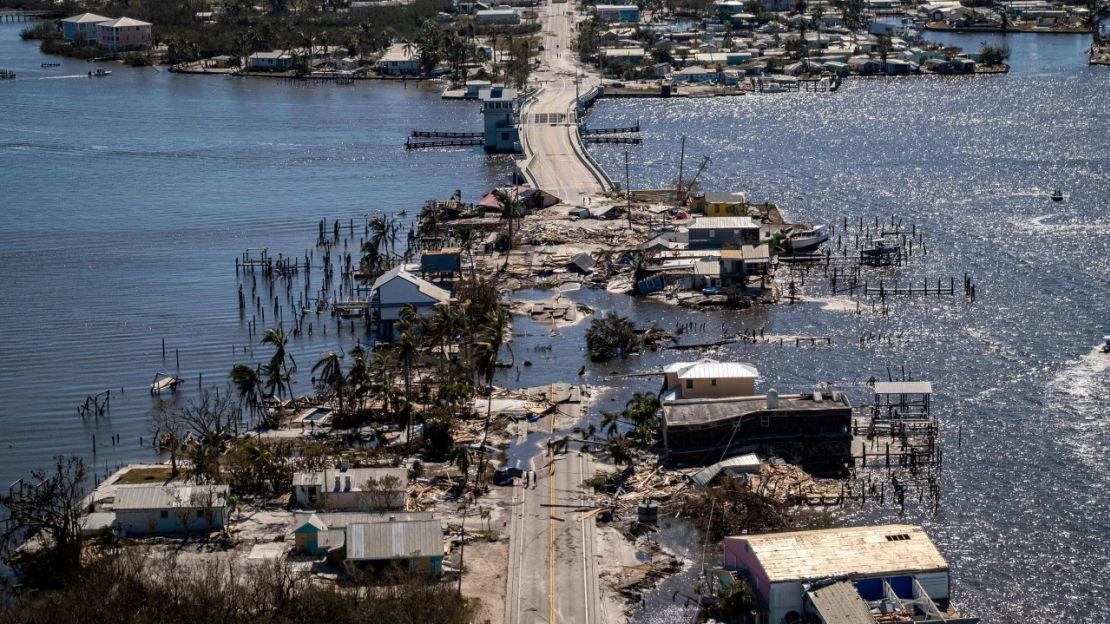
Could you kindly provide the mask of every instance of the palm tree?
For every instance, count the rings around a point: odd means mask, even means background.
[[[357,411],[361,406],[364,398],[369,391],[372,384],[372,379],[366,350],[360,345],[356,345],[349,353],[352,360],[346,383],[351,407]]]
[[[514,188],[511,193],[504,190],[499,190],[495,192],[500,211],[500,219],[507,221],[508,227],[507,251],[510,253],[513,247],[514,229],[514,224],[517,218],[521,217],[521,203]],[[509,258],[509,253],[506,253],[505,264],[507,266]]]
[[[231,370],[229,376],[240,397],[240,407],[245,406],[251,414],[253,423],[254,416],[262,409],[263,397],[262,393],[263,382],[258,369],[240,363],[234,365]]]
[[[416,326],[417,320],[417,313],[413,307],[406,305],[399,313],[400,336],[394,350],[403,370],[404,390],[407,431],[406,436],[412,436],[412,396],[411,387],[413,363],[420,350],[421,342],[419,333]]]
[[[312,368],[313,373],[320,373],[316,381],[318,390],[322,396],[333,397],[337,400],[340,411],[343,410],[345,401],[346,379],[343,372],[340,358],[334,351],[328,351]]]
[[[266,379],[266,387],[272,395],[282,398],[287,391],[291,396],[292,375],[296,372],[296,364],[292,355],[287,353],[288,337],[281,326],[267,329],[261,343],[273,346],[275,351],[271,358],[270,362],[262,367],[262,371]]]

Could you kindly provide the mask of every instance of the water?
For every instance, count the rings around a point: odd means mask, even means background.
[[[597,127],[642,119],[646,143],[631,150],[633,186],[663,186],[677,174],[678,139],[687,134],[687,172],[706,154],[705,189],[737,190],[778,202],[797,221],[837,222],[842,215],[901,216],[925,229],[929,255],[909,269],[886,272],[886,279],[973,275],[979,288],[977,304],[941,298],[896,301],[889,317],[833,312],[813,303],[725,313],[679,309],[588,289],[567,294],[575,301],[670,327],[693,321],[700,329],[684,340],[707,341],[738,331],[763,328],[771,335],[832,335],[836,348],[732,344],[711,355],[756,363],[762,389],[805,390],[825,381],[864,399],[863,380],[904,366],[939,389],[935,405],[946,421],[943,505],[937,515],[911,507],[904,520],[924,523],[952,565],[955,599],[964,610],[992,622],[1110,622],[1105,537],[1110,531],[1107,465],[1110,367],[1092,348],[1110,329],[1110,166],[1104,150],[1110,119],[1105,103],[1110,71],[1085,66],[1085,38],[1010,36],[1012,74],[971,79],[851,80],[836,94],[789,94],[706,100],[602,100],[590,115]],[[298,255],[313,244],[317,219],[407,209],[411,217],[422,201],[461,189],[468,200],[507,177],[510,162],[472,150],[409,154],[398,148],[411,127],[478,127],[476,107],[390,83],[314,89],[263,80],[224,80],[119,68],[107,79],[34,80],[41,76],[84,74],[88,64],[68,62],[58,70],[39,70],[42,58],[7,26],[0,28],[0,66],[20,71],[20,80],[0,85],[0,167],[5,221],[0,231],[0,440],[0,478],[10,481],[57,452],[91,452],[90,434],[98,432],[99,463],[149,457],[138,445],[151,401],[144,388],[155,371],[173,369],[173,350],[179,347],[186,386],[223,379],[232,362],[269,355],[231,354],[248,339],[237,309],[232,259],[247,246]],[[523,321],[512,349],[534,366],[500,372],[495,384],[528,386],[572,379],[585,362],[584,323],[555,333]],[[634,389],[657,389],[657,379],[610,377],[701,354],[663,351],[589,369],[583,381],[599,387],[592,415],[619,408]],[[74,411],[86,394],[126,386],[108,421],[85,425]],[[293,341],[304,391],[310,365],[323,350],[339,348],[334,332]],[[904,334],[901,346],[859,348],[859,335],[882,332]],[[608,171],[623,174],[623,147],[597,147]],[[853,522],[899,521],[895,511],[852,515]],[[1046,196],[1058,186],[1069,200],[1055,205]],[[123,446],[105,446],[112,432],[123,435]],[[974,50],[987,34],[960,39]],[[163,362],[159,343],[164,336],[170,353]]]
[[[234,260],[246,247],[269,247],[271,254],[301,255],[313,245],[320,218],[362,219],[364,215],[406,209],[411,220],[426,199],[447,197],[457,188],[471,201],[509,178],[511,160],[483,155],[480,149],[407,153],[402,146],[411,128],[478,129],[480,117],[476,103],[442,101],[436,91],[393,83],[362,83],[349,87],[311,87],[274,80],[186,76],[110,64],[112,77],[87,79],[92,63],[40,56],[36,44],[18,39],[20,25],[0,24],[0,67],[17,71],[18,79],[0,84],[0,204],[4,218],[0,232],[0,484],[5,485],[60,453],[91,454],[93,434],[97,437],[97,470],[151,454],[138,446],[140,435],[149,440],[146,413],[152,403],[146,388],[157,371],[174,372],[177,350],[187,389],[194,391],[201,373],[206,385],[224,381],[233,362],[263,360],[265,353],[232,354],[249,341],[237,308]],[[301,366],[299,392],[308,391],[309,369],[323,350],[338,348],[333,331],[325,339],[318,330],[314,338],[294,341],[294,355]],[[87,395],[113,388],[111,419],[84,423],[75,411]],[[40,68],[46,60],[61,60],[60,68]],[[108,439],[119,433],[122,444],[113,447]]]

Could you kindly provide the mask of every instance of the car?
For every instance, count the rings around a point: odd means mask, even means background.
[[[702,294],[708,296],[718,295],[720,292],[718,288],[714,287],[707,287],[702,290]]]

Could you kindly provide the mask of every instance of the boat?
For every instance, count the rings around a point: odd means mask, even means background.
[[[150,393],[153,395],[159,395],[165,390],[172,392],[176,392],[177,386],[182,383],[182,379],[160,372],[155,375],[150,387]]]
[[[88,73],[88,77],[105,77],[111,75],[112,71],[99,68],[94,71]]]
[[[1064,195],[1062,191],[1057,188],[1052,192],[1051,197],[1052,201],[1056,202],[1060,202],[1064,200]]]
[[[783,243],[786,250],[792,253],[806,253],[814,250],[830,238],[823,224],[808,230],[797,231],[791,232]]]
[[[1110,334],[1103,337],[1104,342],[1100,349],[1102,353],[1106,354],[1110,354]]]
[[[42,68],[57,67],[58,67],[62,64],[58,62],[49,62],[45,63],[42,63],[41,66]]]

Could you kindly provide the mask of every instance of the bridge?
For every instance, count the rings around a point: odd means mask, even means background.
[[[574,42],[574,25],[581,17],[571,3],[550,2],[540,8],[542,24],[543,51],[540,56],[540,66],[534,74],[532,81],[541,90],[523,105],[519,126],[521,145],[524,155],[520,168],[523,175],[535,187],[550,192],[570,204],[583,204],[586,197],[601,195],[613,189],[613,183],[588,154],[579,131],[578,118],[579,105],[596,96],[600,87],[600,79],[591,68],[580,66],[576,58]]]

